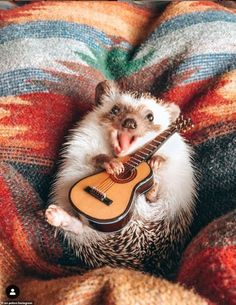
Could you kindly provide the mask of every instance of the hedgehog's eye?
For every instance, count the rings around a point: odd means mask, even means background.
[[[154,120],[154,117],[152,113],[148,113],[145,118],[151,122]]]
[[[120,112],[120,108],[116,105],[114,106],[113,107],[110,112],[111,114],[116,115]]]

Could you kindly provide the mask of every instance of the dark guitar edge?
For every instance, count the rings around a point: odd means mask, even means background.
[[[152,187],[153,183],[153,172],[149,164],[148,164],[150,171],[149,175],[144,179],[137,183],[134,187],[131,194],[129,202],[128,202],[126,210],[120,216],[110,219],[102,221],[99,219],[94,218],[81,211],[80,209],[76,207],[71,199],[71,194],[72,190],[76,184],[83,180],[87,178],[87,177],[84,178],[78,181],[70,188],[69,195],[69,200],[72,206],[72,207],[81,220],[85,222],[87,224],[92,228],[99,231],[110,233],[108,232],[113,232],[121,230],[128,222],[131,218],[134,207],[133,201],[135,193],[139,193],[141,194],[146,192]]]

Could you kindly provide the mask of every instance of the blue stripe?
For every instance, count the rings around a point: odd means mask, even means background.
[[[212,22],[221,21],[233,23],[236,23],[236,14],[230,12],[220,11],[206,11],[204,12],[196,12],[188,14],[184,14],[171,19],[161,24],[154,32],[150,37],[150,38],[155,40],[157,38],[161,37],[170,33],[174,31],[188,27],[194,25],[204,23],[208,23]],[[207,31],[207,26],[206,29]]]
[[[187,59],[177,68],[174,74],[176,75],[181,74],[187,72],[191,70],[196,70],[188,79],[183,81],[183,83],[190,83],[196,81],[202,80],[219,75],[232,70],[236,69],[236,54],[230,53],[217,53],[219,54],[212,53],[214,54],[209,54],[197,55]]]
[[[95,49],[99,49],[104,46],[111,47],[115,43],[103,32],[97,30],[89,26],[66,22],[60,21],[38,21],[36,22],[30,22],[23,24],[18,24],[10,25],[0,29],[0,44],[8,42],[14,40],[18,39],[31,38],[63,38],[76,40],[87,44],[91,48]],[[132,46],[126,42],[122,42],[116,46],[121,46],[124,48],[129,48]]]
[[[48,92],[48,89],[44,87],[45,86],[38,84],[32,82],[34,81],[41,80],[45,80],[58,81],[58,79],[46,73],[39,69],[29,68],[27,69],[21,69],[8,72],[0,74],[0,96],[4,96],[15,95],[32,92]]]

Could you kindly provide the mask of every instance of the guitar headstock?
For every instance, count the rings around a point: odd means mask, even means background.
[[[177,119],[175,123],[175,125],[178,131],[184,132],[184,133],[188,131],[194,127],[194,125],[191,119],[189,118],[185,119],[183,115],[180,115]]]

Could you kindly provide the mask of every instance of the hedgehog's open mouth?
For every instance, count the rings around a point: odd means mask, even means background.
[[[113,134],[114,144],[114,152],[116,155],[125,154],[136,141],[138,137],[137,135],[134,135],[129,132],[121,131],[116,131],[116,134]]]

